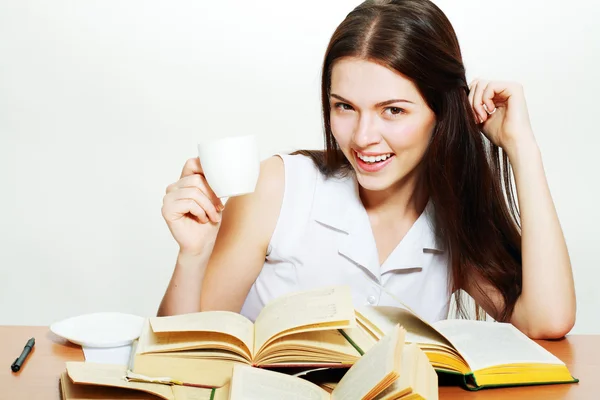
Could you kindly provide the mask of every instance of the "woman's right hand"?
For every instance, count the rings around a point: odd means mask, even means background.
[[[211,252],[219,229],[223,205],[221,201],[212,190],[204,177],[199,158],[191,158],[185,164],[180,179],[167,187],[166,194],[163,199],[162,214],[173,236],[180,248],[180,254],[195,256]]]

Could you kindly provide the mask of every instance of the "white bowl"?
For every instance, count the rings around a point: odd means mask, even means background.
[[[73,343],[87,347],[97,347],[101,348],[122,346],[129,345],[140,336],[145,318],[134,315],[115,312],[102,312],[77,316],[60,321],[55,323],[50,326],[50,330],[57,335],[64,338]]]

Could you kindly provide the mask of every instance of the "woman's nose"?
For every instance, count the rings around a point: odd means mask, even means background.
[[[356,145],[360,148],[367,148],[372,145],[377,144],[381,141],[381,136],[379,133],[376,122],[371,117],[367,116],[361,116],[359,120],[353,136],[353,140]]]

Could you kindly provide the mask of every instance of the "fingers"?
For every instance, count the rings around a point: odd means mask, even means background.
[[[472,107],[477,117],[479,123],[484,123],[487,119],[488,114],[483,105],[483,94],[489,82],[485,81],[475,80],[472,85],[469,96],[470,98]]]
[[[210,187],[207,182],[203,175],[199,174],[192,174],[182,178],[178,181],[168,186],[166,190],[167,194],[173,191],[184,188],[197,188],[203,193],[207,196],[214,205],[221,210],[223,209],[223,205],[221,201]]]
[[[221,220],[220,213],[224,208],[221,201],[210,187],[203,175],[202,169],[198,158],[190,158],[185,164],[182,171],[180,180],[168,186],[166,190],[166,194],[163,199],[163,217],[170,219],[175,219],[180,218],[188,214],[195,216],[201,223],[207,223],[210,221],[217,223]]]
[[[470,90],[469,95],[469,100],[477,118],[478,123],[484,123],[489,119],[491,115],[495,113],[497,109],[494,98],[500,94],[504,90],[500,87],[499,87],[497,82],[492,82],[476,79],[469,86]]]
[[[203,171],[198,157],[196,157],[188,159],[184,165],[180,178],[191,175],[196,174],[203,174]]]
[[[481,101],[483,105],[484,111],[487,113],[486,118],[487,120],[487,115],[491,115],[496,112],[497,108],[493,100],[496,95],[495,85],[492,83],[488,83],[482,94],[482,98]]]
[[[196,217],[198,221],[204,224],[208,223],[210,220],[206,213],[204,209],[197,204],[194,200],[188,199],[179,199],[166,203],[163,207],[163,216],[167,219],[175,219],[180,218],[184,216],[189,213]]]
[[[183,216],[188,213],[195,215],[201,222],[205,223],[210,220],[215,223],[219,222],[221,218],[216,206],[210,200],[198,187],[185,187],[169,192],[164,198],[163,203],[163,207],[167,213],[169,213]]]

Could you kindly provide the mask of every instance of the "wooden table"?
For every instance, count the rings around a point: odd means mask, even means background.
[[[58,377],[65,369],[65,361],[82,361],[84,357],[80,347],[68,343],[52,334],[47,327],[12,327],[0,326],[0,399],[16,400],[60,400],[60,394]],[[579,400],[600,398],[600,335],[586,336],[577,335],[558,341],[540,341],[539,343],[566,363],[574,376],[580,379],[580,383],[576,384],[494,389],[470,392],[458,387],[440,387],[440,400],[464,399],[487,400],[554,399],[575,399]],[[35,337],[36,345],[20,372],[12,373],[10,366],[20,353],[29,337]]]

